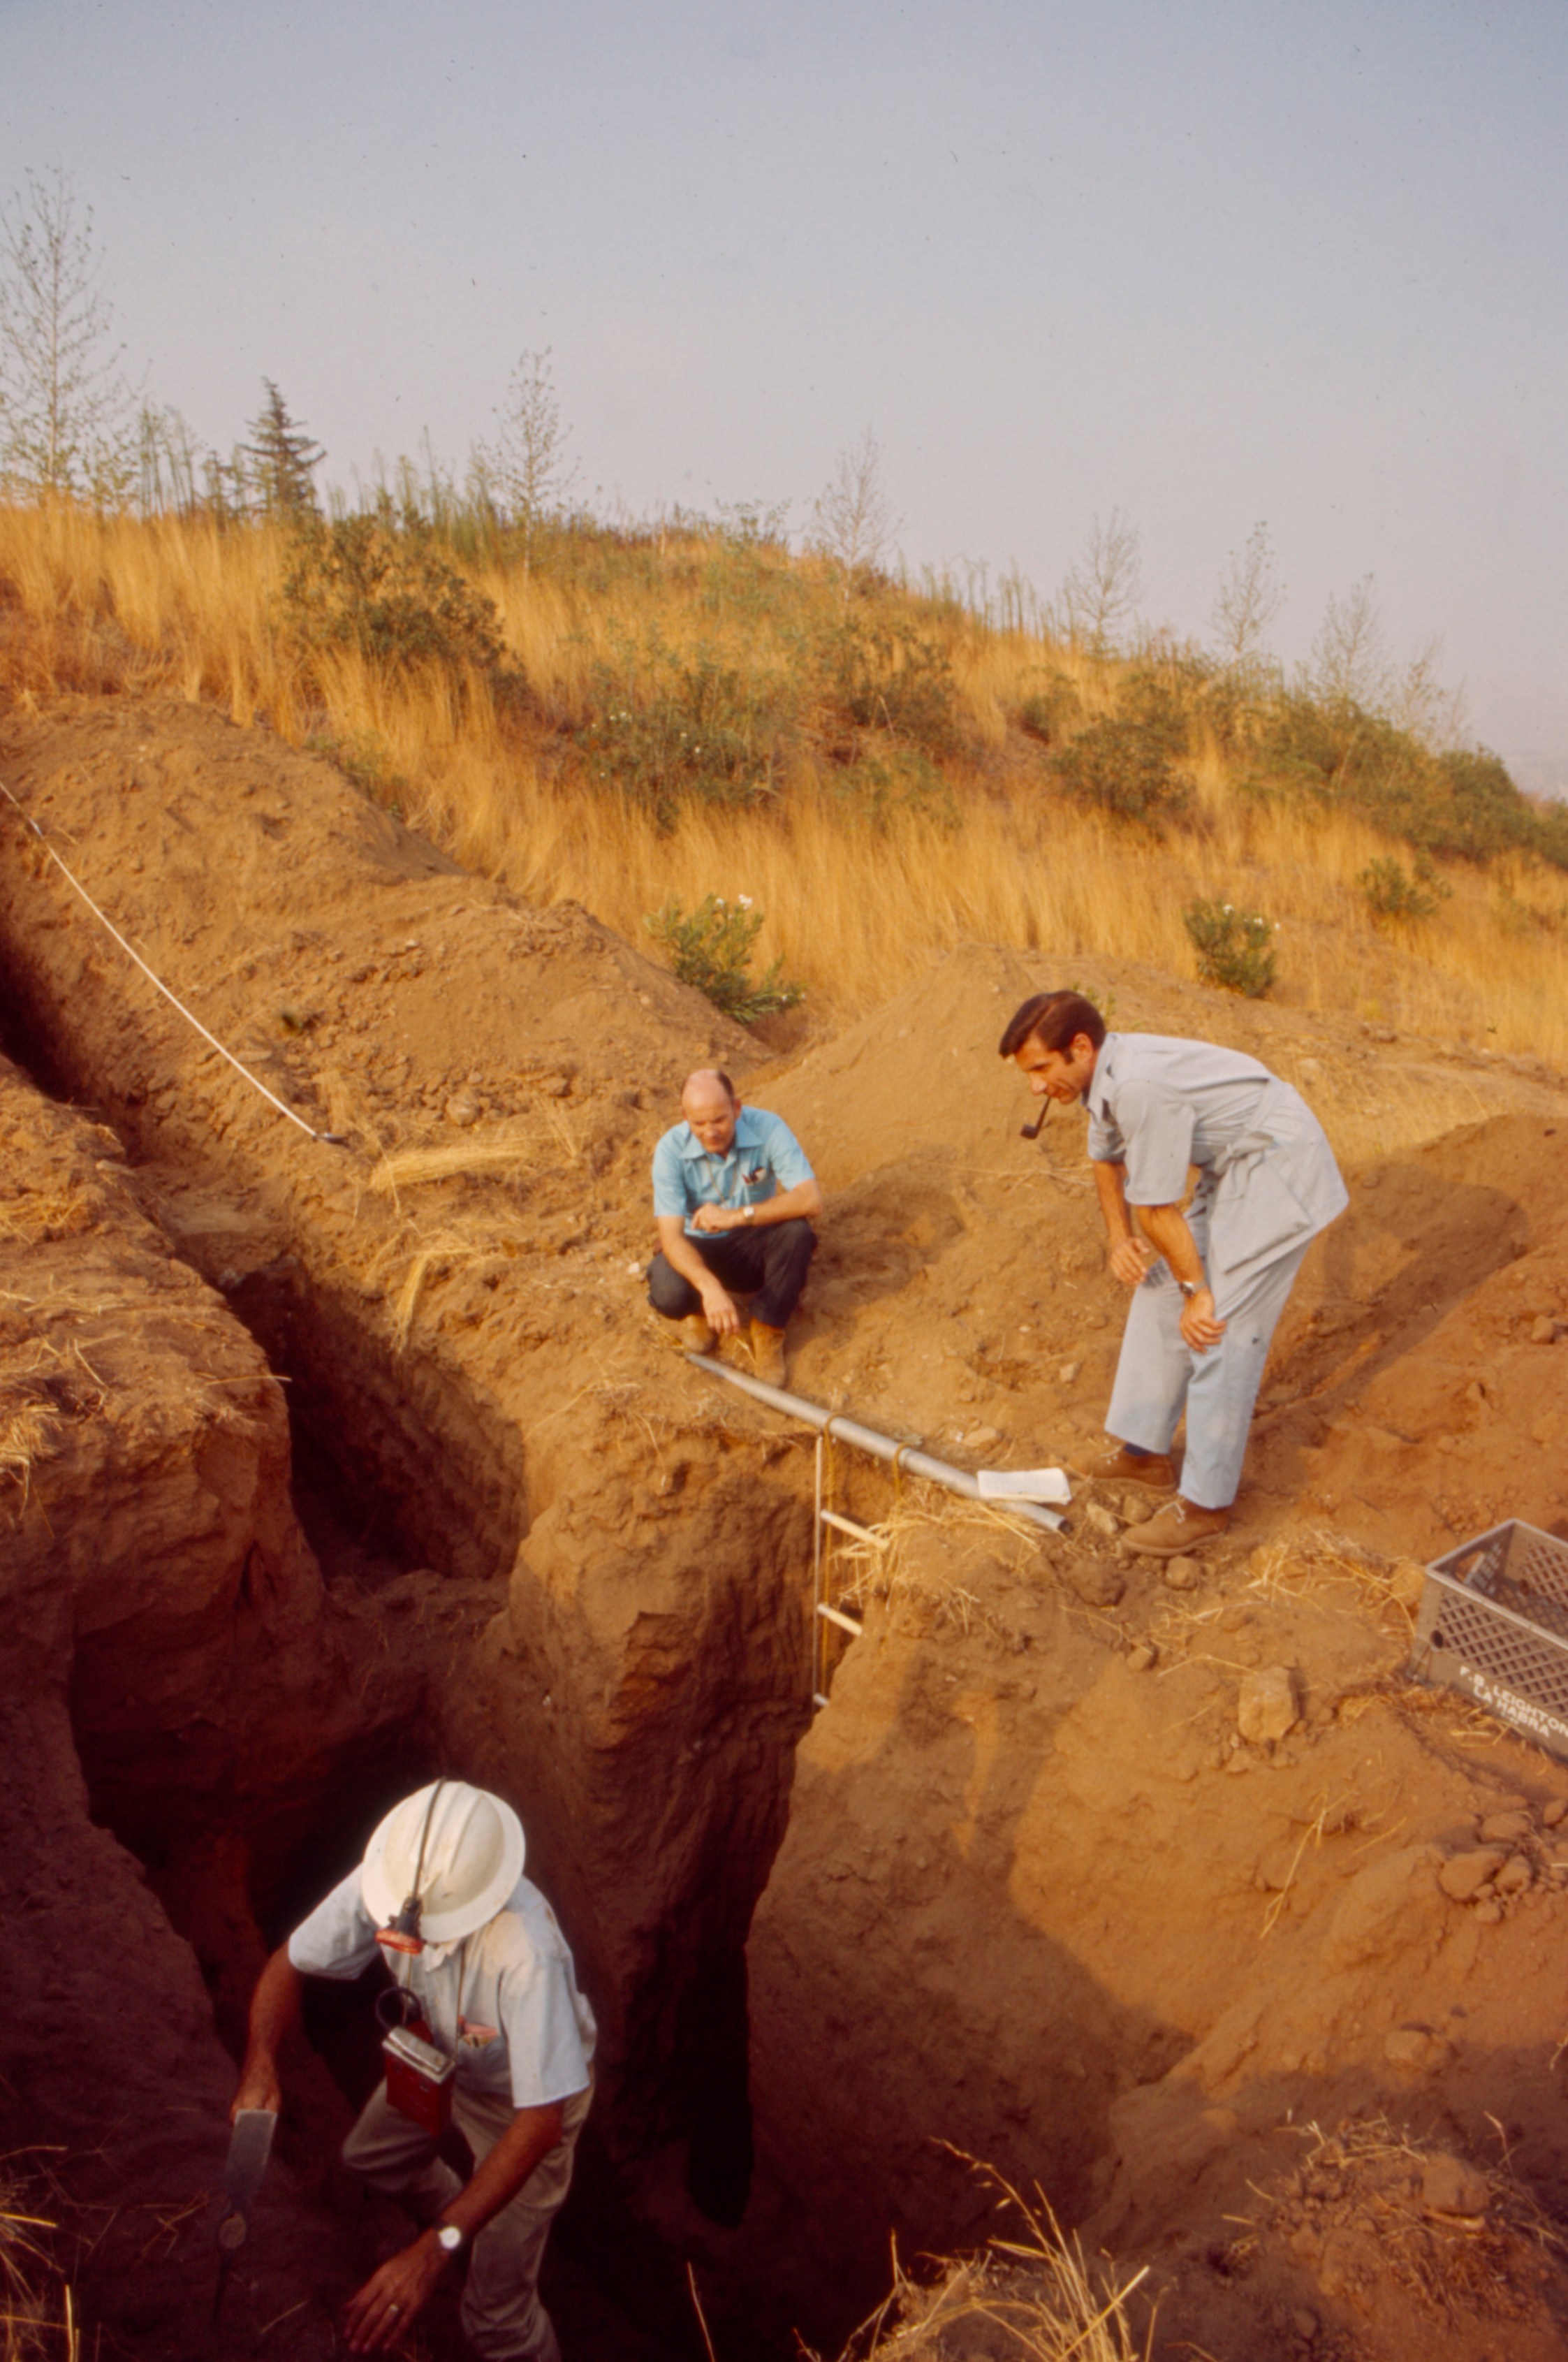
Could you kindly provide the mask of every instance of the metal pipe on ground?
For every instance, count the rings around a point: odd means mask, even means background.
[[[689,1354],[688,1358],[696,1365],[771,1407],[878,1459],[895,1463],[910,1473],[934,1483],[966,1499],[981,1499],[976,1476],[800,1396],[749,1376],[706,1354]],[[1009,1500],[1004,1512],[1051,1531],[1061,1531],[1066,1522],[1060,1514],[1042,1505]]]

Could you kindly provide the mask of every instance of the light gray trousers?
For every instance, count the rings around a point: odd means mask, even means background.
[[[569,2189],[576,2141],[593,2098],[591,2088],[564,2103],[562,2136],[514,2197],[480,2232],[473,2244],[461,2310],[464,2334],[486,2362],[561,2362],[560,2350],[548,2315],[537,2297],[537,2280],[549,2228]],[[464,2186],[456,2172],[437,2157],[432,2137],[388,2103],[384,2081],[371,2096],[344,2145],[343,2159],[374,2189],[403,2199],[425,2224],[435,2219]],[[513,2122],[515,2111],[505,2094],[478,2093],[456,2085],[452,2115],[480,2162]]]
[[[1310,1240],[1297,1244],[1229,1291],[1221,1314],[1228,1325],[1220,1344],[1199,1355],[1185,1343],[1179,1327],[1185,1299],[1163,1258],[1132,1292],[1106,1427],[1111,1437],[1159,1454],[1168,1451],[1185,1407],[1187,1429],[1180,1494],[1196,1506],[1217,1510],[1233,1503],[1239,1485],[1251,1421],[1274,1332],[1309,1247]],[[1195,1220],[1191,1225],[1201,1253],[1208,1242]]]

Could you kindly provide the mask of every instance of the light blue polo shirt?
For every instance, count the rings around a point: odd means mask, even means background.
[[[737,1209],[748,1204],[761,1204],[814,1176],[802,1151],[783,1119],[767,1111],[743,1105],[729,1152],[723,1155],[709,1154],[684,1120],[658,1141],[652,1162],[655,1217],[679,1217],[687,1232],[694,1235],[692,1217],[699,1206],[711,1205]]]

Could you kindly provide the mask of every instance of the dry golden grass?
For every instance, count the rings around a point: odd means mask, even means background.
[[[0,1243],[32,1244],[81,1232],[90,1228],[100,1209],[100,1196],[77,1185],[68,1185],[25,1191],[0,1198]]]
[[[37,2212],[28,2185],[9,2160],[0,2161],[0,2362],[79,2362],[82,2347],[70,2286],[57,2268],[48,2243],[57,2224]]]
[[[304,671],[273,625],[286,556],[279,533],[0,508],[0,581],[9,582],[32,636],[0,663],[0,680],[25,705],[53,688],[122,679],[216,702],[240,723],[261,717],[298,744],[316,734],[374,746],[410,817],[468,863],[540,901],[572,896],[645,948],[644,916],[668,900],[745,893],[767,914],[757,953],[808,986],[812,1011],[837,1023],[880,1003],[922,972],[933,954],[970,940],[1009,943],[1061,964],[1098,955],[1190,977],[1195,965],[1179,913],[1195,895],[1245,900],[1281,922],[1279,1002],[1568,1064],[1568,888],[1560,875],[1525,858],[1446,868],[1452,894],[1433,919],[1401,930],[1374,925],[1355,879],[1388,844],[1358,819],[1238,796],[1224,760],[1211,750],[1198,763],[1198,823],[1156,844],[1040,794],[1037,775],[948,766],[962,825],[916,814],[880,831],[847,810],[805,755],[776,803],[742,811],[693,804],[665,832],[646,810],[595,792],[540,757],[552,732],[587,720],[594,663],[629,637],[656,629],[669,648],[716,647],[757,673],[789,665],[788,635],[775,614],[714,613],[691,587],[701,545],[672,548],[666,571],[628,573],[600,593],[495,570],[479,572],[544,718],[523,729],[498,717],[482,681],[389,676],[349,653]],[[959,614],[932,609],[922,626],[941,637],[963,712],[981,745],[1000,745],[1008,711],[1052,671],[1070,677],[1087,713],[1114,703],[1118,669],[1023,633],[995,633]],[[1380,1103],[1370,1111],[1347,1092],[1340,1144],[1389,1148],[1432,1130],[1429,1110],[1384,1105],[1393,1087],[1379,1080]]]
[[[1021,2224],[1020,2237],[992,2237],[981,2254],[950,2264],[935,2285],[921,2285],[894,2262],[894,2285],[888,2299],[847,2346],[841,2362],[942,2362],[954,2353],[1027,2356],[1031,2362],[1145,2362],[1153,2343],[1153,2317],[1143,2343],[1137,2340],[1127,2304],[1147,2276],[1147,2266],[1123,2277],[1106,2262],[1098,2268],[1086,2260],[1077,2236],[1065,2233],[1040,2191],[1030,2202],[991,2169],[976,2166]],[[991,2334],[983,2345],[974,2342],[982,2323]]]

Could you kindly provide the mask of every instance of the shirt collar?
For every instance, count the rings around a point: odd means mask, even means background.
[[[737,1117],[735,1130],[730,1148],[719,1161],[726,1161],[743,1148],[753,1148],[759,1144],[761,1134],[753,1119],[752,1109],[743,1105]],[[690,1162],[702,1161],[712,1153],[703,1148],[688,1123],[683,1123],[677,1131],[676,1144],[680,1157]]]

